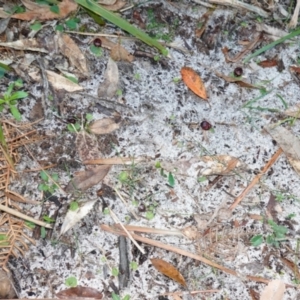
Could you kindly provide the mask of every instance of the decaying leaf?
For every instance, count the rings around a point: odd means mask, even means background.
[[[114,60],[110,58],[109,58],[106,70],[104,74],[104,82],[99,85],[98,92],[98,96],[102,98],[111,98],[115,95],[118,88],[119,78],[119,72],[118,67]]]
[[[186,283],[184,278],[182,275],[174,266],[167,262],[161,259],[155,258],[154,257],[151,261],[153,265],[159,272],[177,282],[184,286],[186,286]]]
[[[78,208],[74,211],[72,210],[68,210],[61,228],[60,235],[62,235],[64,234],[70,229],[83,218],[91,211],[94,205],[97,200],[92,200],[82,203],[80,203]]]
[[[276,300],[282,300],[284,295],[285,289],[285,283],[280,280],[272,280],[265,288],[262,292],[260,296],[260,300],[271,300],[269,299]]]
[[[97,166],[90,166],[85,170],[83,171],[79,171],[74,174],[74,178],[70,181],[66,188],[67,193],[68,192],[72,192],[78,190],[84,191],[102,181],[108,173],[111,167],[111,166],[104,165],[101,165]]]
[[[286,110],[284,112],[285,115],[290,116],[296,118],[300,118],[300,103],[299,103],[295,105],[291,107],[290,107]]]
[[[278,65],[278,61],[276,59],[272,59],[270,60],[265,60],[258,63],[258,65],[264,68],[270,68]]]
[[[266,127],[265,128],[271,136],[275,139],[278,144],[282,149],[287,157],[290,163],[296,172],[300,175],[300,140],[288,130],[281,126],[277,126],[273,124],[272,124]]]
[[[73,179],[69,183],[65,191],[71,192],[77,189],[82,191],[87,189],[97,184],[102,181],[109,171],[111,167],[110,165],[98,165],[100,166],[88,165],[84,171],[80,171],[75,173]],[[98,144],[97,139],[83,131],[78,133],[76,137],[76,148],[79,156],[82,161],[90,160],[98,158],[100,155],[98,148]]]
[[[292,271],[294,275],[297,279],[298,280],[300,280],[300,275],[299,268],[297,264],[297,263],[294,262],[288,259],[281,256],[279,258],[284,265]]]
[[[115,61],[124,61],[131,62],[134,60],[134,56],[132,55],[124,48],[118,43],[111,49],[110,57]]]
[[[227,76],[222,74],[218,72],[215,72],[215,74],[219,77],[223,79],[227,82],[231,83],[235,83],[242,87],[256,89],[260,89],[260,87],[256,86],[253,85],[241,79],[232,77],[231,76]]]
[[[183,67],[180,72],[181,72],[182,79],[183,81],[189,89],[191,89],[196,95],[205,100],[207,100],[207,96],[205,87],[200,77],[192,68],[188,67]]]
[[[120,123],[116,123],[114,119],[110,118],[102,118],[104,119],[97,120],[92,123],[89,127],[89,131],[95,134],[106,134],[110,133],[114,131],[120,127]]]
[[[271,192],[270,196],[266,209],[267,218],[275,221],[276,223],[277,219],[278,221],[277,214],[282,212],[282,209],[278,201],[276,201],[275,197]]]
[[[189,159],[180,159],[173,163],[165,162],[161,162],[162,167],[169,172],[173,172],[179,174],[193,176],[199,176],[222,175],[233,175],[239,172],[242,172],[248,169],[247,165],[237,158],[229,155],[219,155],[215,156],[209,156],[193,157]]]
[[[62,54],[69,59],[70,63],[80,71],[83,76],[88,77],[89,73],[85,56],[75,42],[66,34],[58,33],[56,38],[57,42],[57,43]]]
[[[12,284],[11,274],[1,269],[0,270],[0,299],[13,299],[17,298],[17,297],[16,293]]]
[[[48,50],[43,47],[38,41],[38,40],[33,38],[31,39],[24,39],[11,42],[1,42],[0,45],[1,46],[18,50],[26,50],[40,52],[44,53],[48,53]]]
[[[69,92],[70,92],[80,91],[84,89],[79,85],[75,83],[67,78],[52,71],[48,70],[46,70],[47,77],[49,81],[52,85],[55,90],[65,90]],[[32,72],[28,74],[32,79],[36,81],[40,81],[41,79],[39,72]]]
[[[85,299],[93,300],[94,299],[102,299],[104,295],[97,290],[93,288],[81,286],[76,286],[78,287],[74,287],[64,290],[63,290],[56,294],[56,296],[60,299],[72,299],[79,300],[84,298]]]
[[[71,13],[76,11],[78,6],[75,2],[76,1],[68,0],[62,0],[64,1],[58,3],[58,7],[59,9],[58,13],[53,12],[50,10],[50,6],[47,5],[37,4],[28,0],[22,0],[23,4],[27,7],[28,11],[21,13],[15,14],[11,16],[13,18],[26,21],[39,20],[44,20],[61,19],[66,17]]]

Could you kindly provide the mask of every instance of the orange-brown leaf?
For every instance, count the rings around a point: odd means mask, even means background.
[[[200,77],[192,68],[188,67],[183,67],[181,70],[181,74],[183,82],[185,83],[187,87],[193,91],[196,95],[204,99],[205,100],[207,100],[207,96],[205,87]]]
[[[174,266],[167,262],[161,259],[155,258],[153,259],[151,259],[151,261],[154,267],[160,272],[164,275],[179,283],[184,286],[186,286],[186,283],[184,278],[182,275]]]

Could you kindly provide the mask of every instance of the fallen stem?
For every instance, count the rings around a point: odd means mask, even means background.
[[[270,160],[265,166],[261,172],[262,173],[257,174],[251,182],[244,190],[235,200],[231,205],[229,208],[232,210],[237,206],[248,193],[253,187],[267,171],[275,162],[281,154],[283,151],[280,147],[271,158]]]

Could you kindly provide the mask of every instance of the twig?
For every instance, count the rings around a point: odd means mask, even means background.
[[[251,182],[245,189],[235,200],[231,205],[230,208],[232,211],[237,206],[248,193],[253,187],[267,171],[275,162],[281,154],[283,151],[280,147],[271,158],[270,160],[265,166],[261,172],[262,173],[257,174]]]
[[[244,3],[237,0],[209,0],[210,3],[225,5],[237,8],[245,9],[255,13],[263,17],[268,17],[268,13],[265,11],[255,6]]]
[[[192,0],[192,1],[205,7],[212,8],[214,8],[214,6],[207,3],[203,1],[199,0]]]
[[[224,272],[238,277],[238,273],[235,271],[213,262],[201,256],[187,251],[164,243],[147,238],[135,234],[131,234],[134,239],[150,245],[164,249],[168,251],[171,251],[175,253],[189,257],[193,259],[198,260],[205,264],[218,269]],[[118,235],[122,235],[126,236],[125,232],[120,230],[120,229],[110,227],[110,226],[103,224],[99,226],[101,227],[101,229],[114,234]],[[261,277],[251,276],[245,276],[246,279],[258,282],[266,283],[266,284],[270,282],[269,280]],[[288,285],[286,286],[292,286],[290,285],[286,284]]]
[[[50,228],[51,230],[52,226],[51,225],[42,221],[38,220],[35,219],[17,211],[10,208],[1,204],[0,205],[0,210],[4,211],[10,214],[20,218],[31,222],[44,227],[46,228]]]
[[[178,230],[162,229],[145,227],[130,225],[125,225],[124,227],[129,231],[141,232],[155,234],[167,235],[178,236],[185,236],[182,232]]]

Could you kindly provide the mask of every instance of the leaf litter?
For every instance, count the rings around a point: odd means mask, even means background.
[[[212,292],[209,297],[216,300],[229,294],[232,299],[249,298],[248,281],[256,281],[255,291],[264,297],[264,284],[270,283],[269,278],[279,277],[287,289],[280,289],[280,298],[296,297],[298,291],[293,287],[293,276],[298,278],[297,264],[293,263],[297,249],[298,225],[292,218],[299,213],[299,177],[288,165],[282,150],[293,167],[298,171],[297,137],[290,132],[299,130],[297,120],[293,119],[292,128],[286,129],[281,125],[270,129],[270,123],[281,122],[286,108],[295,108],[296,114],[288,114],[292,118],[297,118],[297,99],[293,96],[299,94],[299,85],[288,72],[281,72],[278,68],[264,69],[253,63],[242,66],[248,80],[238,86],[242,80],[231,80],[231,76],[221,75],[218,79],[214,74],[230,74],[242,57],[264,44],[262,33],[250,21],[255,20],[248,14],[249,22],[246,27],[239,11],[218,6],[208,15],[204,28],[195,40],[198,16],[207,12],[204,7],[184,1],[176,6],[171,3],[155,4],[149,3],[135,8],[146,26],[159,38],[170,38],[184,43],[195,54],[188,54],[169,48],[171,59],[161,58],[135,40],[127,39],[118,32],[117,43],[102,41],[106,49],[101,57],[95,57],[88,48],[94,37],[87,37],[74,33],[57,34],[60,53],[51,50],[51,38],[45,45],[42,39],[14,40],[1,46],[14,48],[14,54],[21,58],[24,50],[44,52],[45,74],[55,73],[54,78],[59,78],[58,70],[78,75],[80,85],[85,91],[80,94],[70,88],[59,79],[49,80],[50,88],[46,89],[46,75],[36,82],[24,82],[31,96],[26,102],[18,101],[24,122],[28,120],[31,107],[46,93],[44,119],[38,127],[47,138],[22,152],[22,161],[15,167],[23,176],[12,182],[16,194],[37,201],[42,200],[36,184],[41,180],[35,172],[53,164],[61,187],[46,197],[47,216],[40,216],[40,207],[31,205],[30,214],[48,220],[55,217],[56,206],[60,207],[51,242],[46,240],[31,248],[30,264],[25,271],[19,266],[20,271],[35,273],[34,284],[26,279],[26,274],[20,281],[20,295],[26,297],[34,285],[37,297],[47,297],[50,291],[58,292],[65,290],[64,279],[75,274],[80,283],[95,288],[109,298],[115,293],[149,300],[168,293],[178,298],[184,291],[175,278],[183,275],[189,292],[186,296]],[[134,253],[132,243],[129,247],[130,260],[138,262],[139,277],[132,268],[129,285],[119,292],[115,287],[118,283],[117,269],[119,254],[115,238],[109,232],[129,237],[142,242],[140,255]],[[278,48],[267,47],[260,51],[262,59],[272,59],[278,54],[287,70],[294,62],[294,45],[285,48],[276,43]],[[26,1],[29,11],[16,15],[26,20],[39,19],[36,13],[42,10],[46,21],[53,17],[50,7]],[[149,263],[154,257],[176,262],[173,270],[169,265],[163,273],[173,279],[156,278],[156,272]],[[258,246],[250,245],[250,239],[267,233],[265,229],[278,230],[285,227],[285,235],[272,243],[267,238]],[[205,132],[198,126],[192,127],[188,124],[199,124],[208,119],[213,126]],[[264,268],[243,270],[240,266],[253,264],[257,259]],[[127,227],[126,223],[147,226],[146,237],[141,235],[137,227]],[[68,10],[62,9],[54,19],[65,18],[75,6],[70,5]],[[51,254],[46,261],[41,253],[53,253],[53,241],[62,260]],[[43,278],[39,270],[46,272],[51,284],[41,285]],[[43,27],[38,34],[54,35],[50,27]],[[102,30],[116,37],[114,29],[109,26]],[[33,62],[27,65],[29,75],[36,70]],[[241,5],[245,8],[266,16],[264,11]],[[2,78],[1,88],[4,94],[7,80]],[[190,90],[185,89],[177,80],[181,78]],[[113,219],[104,212],[113,210],[115,215]],[[78,202],[77,209],[70,209],[70,203]],[[3,110],[4,118],[11,117],[8,110]],[[150,236],[156,233],[163,235],[156,240]],[[151,252],[143,251],[147,244],[151,245]],[[199,101],[198,97],[207,100],[207,93],[211,102]],[[161,44],[153,43],[157,48],[164,52]],[[120,224],[118,230],[107,225]],[[220,27],[234,36],[229,38]],[[279,209],[275,202],[283,199]],[[286,271],[284,275],[277,272],[282,268]],[[271,226],[266,217],[276,223]],[[167,26],[169,30],[169,37],[165,37]],[[277,282],[271,293],[280,286]],[[212,273],[211,267],[221,271]],[[135,57],[133,49],[140,50]],[[195,265],[195,261],[201,261],[201,266]],[[62,1],[59,5],[64,5],[70,1]],[[243,48],[237,42],[243,40]]]

